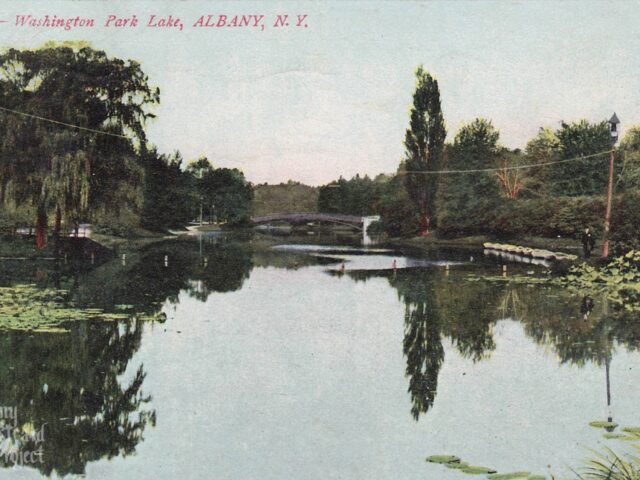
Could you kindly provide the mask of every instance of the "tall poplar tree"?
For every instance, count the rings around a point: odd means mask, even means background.
[[[446,133],[444,121],[441,109],[439,88],[436,80],[420,66],[416,71],[417,86],[413,97],[413,105],[410,115],[410,125],[406,132],[405,141],[405,158],[404,162],[407,173],[405,177],[405,186],[411,199],[420,213],[420,227],[421,235],[428,235],[435,215],[435,201],[438,182],[437,175],[425,173],[438,170],[440,166]]]

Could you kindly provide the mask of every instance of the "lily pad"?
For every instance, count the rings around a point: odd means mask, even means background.
[[[134,312],[120,310],[116,313],[108,313],[98,308],[81,308],[73,304],[68,298],[68,291],[46,288],[42,289],[32,285],[19,285],[14,287],[0,287],[0,331],[10,330],[19,331],[27,331],[37,333],[67,333],[68,322],[90,320],[115,321],[126,320],[135,316]],[[138,318],[151,321],[164,320],[161,313],[154,317],[150,316],[138,316]]]
[[[426,458],[426,461],[432,463],[445,464],[454,463],[458,463],[461,461],[458,457],[451,455],[434,455]]]
[[[496,473],[495,469],[479,466],[471,466],[471,465],[461,469],[462,472],[469,474],[487,474]]]
[[[593,421],[589,423],[590,426],[596,428],[614,428],[614,429],[618,427],[618,424],[614,422],[604,421]]]
[[[546,480],[546,477],[542,475],[532,475],[528,477],[528,480]]]
[[[621,429],[623,430],[622,431],[629,433],[636,434],[640,434],[640,427],[625,427]]]
[[[526,472],[522,471],[523,472],[515,472],[500,474],[491,474],[487,477],[492,480],[505,480],[526,479],[530,476],[530,472]]]
[[[461,469],[471,466],[466,462],[460,461],[462,462],[456,462],[446,463],[445,466],[450,469]]]

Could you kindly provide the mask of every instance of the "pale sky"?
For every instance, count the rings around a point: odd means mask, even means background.
[[[640,123],[640,2],[632,1],[391,1],[314,2],[64,1],[3,0],[0,5],[2,47],[35,47],[49,40],[86,40],[113,56],[138,60],[154,85],[161,89],[161,103],[154,111],[159,117],[148,125],[148,137],[163,153],[179,149],[188,160],[205,155],[216,165],[241,168],[250,181],[276,183],[290,179],[318,185],[338,177],[394,171],[403,155],[403,142],[414,85],[413,71],[420,63],[439,80],[443,110],[451,141],[460,125],[481,116],[492,120],[507,147],[523,147],[541,126],[557,127],[560,120],[604,120],[616,111],[624,126]],[[40,18],[44,15],[92,17],[97,21],[94,28],[63,29],[16,27],[16,14]],[[265,28],[191,28],[200,15],[265,15]],[[274,29],[272,25],[277,14],[308,15],[306,28]],[[151,14],[180,17],[184,30],[145,27]],[[102,26],[109,15],[138,15],[139,27],[115,29]]]

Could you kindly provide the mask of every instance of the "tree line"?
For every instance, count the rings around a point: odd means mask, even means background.
[[[0,228],[13,231],[17,225],[35,225],[37,246],[44,247],[48,232],[55,237],[87,221],[107,233],[129,234],[139,228],[158,231],[181,227],[193,220],[218,221],[233,225],[245,224],[251,214],[254,190],[238,169],[214,168],[205,157],[186,163],[178,150],[170,154],[159,153],[146,137],[146,124],[155,117],[152,108],[160,103],[160,89],[153,87],[138,62],[110,57],[82,42],[64,43],[31,50],[10,49],[0,54]],[[470,234],[572,236],[588,225],[598,234],[602,221],[607,178],[607,153],[611,148],[607,122],[561,122],[558,128],[543,128],[521,149],[509,149],[500,144],[500,134],[489,119],[477,118],[462,126],[448,143],[438,81],[419,66],[408,126],[404,140],[405,154],[394,174],[336,180],[311,191],[303,185],[283,185],[276,189],[262,188],[258,196],[274,208],[288,198],[308,210],[317,196],[317,211],[361,215],[380,214],[383,220],[373,227],[392,236],[428,235],[435,230],[438,235],[453,236]],[[619,244],[637,244],[640,215],[640,126],[628,129],[616,153],[617,163],[612,231]]]
[[[428,235],[436,228],[438,235],[453,236],[473,234],[571,236],[588,226],[601,234],[608,175],[608,153],[612,147],[608,123],[604,121],[594,123],[584,120],[561,122],[558,128],[542,127],[523,149],[508,149],[500,143],[500,133],[489,119],[477,118],[461,126],[449,143],[445,141],[447,131],[441,108],[439,84],[433,76],[420,67],[416,71],[416,86],[404,141],[405,153],[395,174],[370,178],[357,176],[349,180],[341,179],[319,187],[319,211],[358,214],[381,214],[382,222],[376,227],[392,236]],[[630,127],[616,152],[615,201],[612,235],[621,243],[635,242],[640,224],[632,220],[640,218],[640,173],[640,127]]]
[[[82,42],[66,42],[62,44],[47,44],[35,50],[9,49],[0,55],[0,153],[0,226],[35,225],[36,243],[40,249],[46,244],[48,228],[56,236],[82,222],[90,222],[115,233],[125,233],[140,227],[159,231],[181,226],[194,219],[205,217],[232,224],[242,223],[248,218],[253,190],[238,169],[214,168],[205,157],[187,166],[178,151],[169,155],[161,154],[148,141],[145,130],[147,122],[155,117],[151,109],[160,102],[160,90],[152,85],[138,62],[110,57]]]

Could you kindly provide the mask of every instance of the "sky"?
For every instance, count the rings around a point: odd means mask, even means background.
[[[299,2],[91,1],[2,0],[0,7],[0,47],[34,48],[50,40],[84,40],[113,56],[140,62],[152,85],[160,87],[161,103],[152,110],[158,117],[147,125],[148,138],[163,153],[178,149],[188,161],[205,155],[217,167],[240,168],[252,183],[280,183],[291,179],[316,186],[340,177],[394,172],[404,153],[403,143],[415,83],[414,72],[419,63],[438,79],[449,142],[461,125],[478,117],[490,119],[499,131],[502,145],[523,148],[542,126],[558,127],[560,121],[608,119],[615,110],[624,127],[640,123],[640,1],[373,1]],[[37,17],[49,16],[94,18],[94,28],[60,29],[16,26],[16,14]],[[192,28],[201,15],[265,15],[264,28]],[[146,26],[151,15],[181,18],[184,29]],[[124,17],[137,15],[138,27],[108,28],[103,25],[110,14]],[[291,26],[273,28],[277,14],[289,14]],[[294,26],[296,15],[306,15],[306,28]]]

